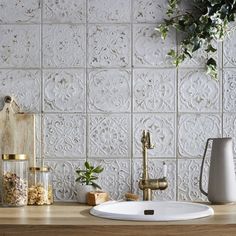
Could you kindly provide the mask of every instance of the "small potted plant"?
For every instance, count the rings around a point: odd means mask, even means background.
[[[90,164],[90,163],[86,161],[84,164],[85,168],[86,169],[80,169],[76,170],[76,172],[78,176],[76,179],[76,184],[77,198],[79,203],[86,203],[87,199],[86,200],[87,194],[87,193],[91,191],[95,191],[97,188],[100,189],[102,188],[96,183],[94,181],[98,179],[97,175],[103,171],[103,168],[100,166],[95,167]]]

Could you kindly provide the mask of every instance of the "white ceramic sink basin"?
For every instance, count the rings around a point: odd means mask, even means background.
[[[186,202],[166,201],[150,201],[128,202],[115,202],[113,201],[96,206],[90,210],[90,213],[95,216],[112,219],[121,220],[151,221],[168,221],[187,220],[205,217],[213,215],[214,213],[213,209],[210,207],[202,204]]]

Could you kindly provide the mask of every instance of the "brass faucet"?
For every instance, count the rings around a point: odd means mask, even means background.
[[[147,151],[148,149],[152,149],[155,147],[154,146],[151,142],[150,132],[146,130],[143,130],[141,141],[142,143],[143,165],[143,171],[142,178],[139,182],[139,187],[142,191],[143,189],[143,199],[144,201],[148,201],[152,200],[152,190],[163,190],[167,188],[168,186],[168,184],[166,176],[166,165],[163,161],[164,176],[163,178],[155,179],[149,179],[148,168],[148,164]]]

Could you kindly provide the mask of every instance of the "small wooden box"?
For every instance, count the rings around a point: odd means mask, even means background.
[[[89,192],[87,195],[87,204],[91,206],[93,206],[98,205],[105,202],[109,200],[109,196],[108,193],[100,191],[97,191],[93,192]]]

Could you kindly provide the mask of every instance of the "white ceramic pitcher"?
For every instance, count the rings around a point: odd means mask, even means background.
[[[203,194],[207,196],[210,202],[216,204],[226,204],[236,202],[236,181],[235,176],[233,155],[232,138],[211,138],[207,140],[207,141],[204,153],[201,167],[200,180],[200,190]],[[203,190],[202,183],[202,177],[205,159],[208,147],[209,141],[212,141],[212,146],[210,164],[209,178],[208,187],[208,193]]]

